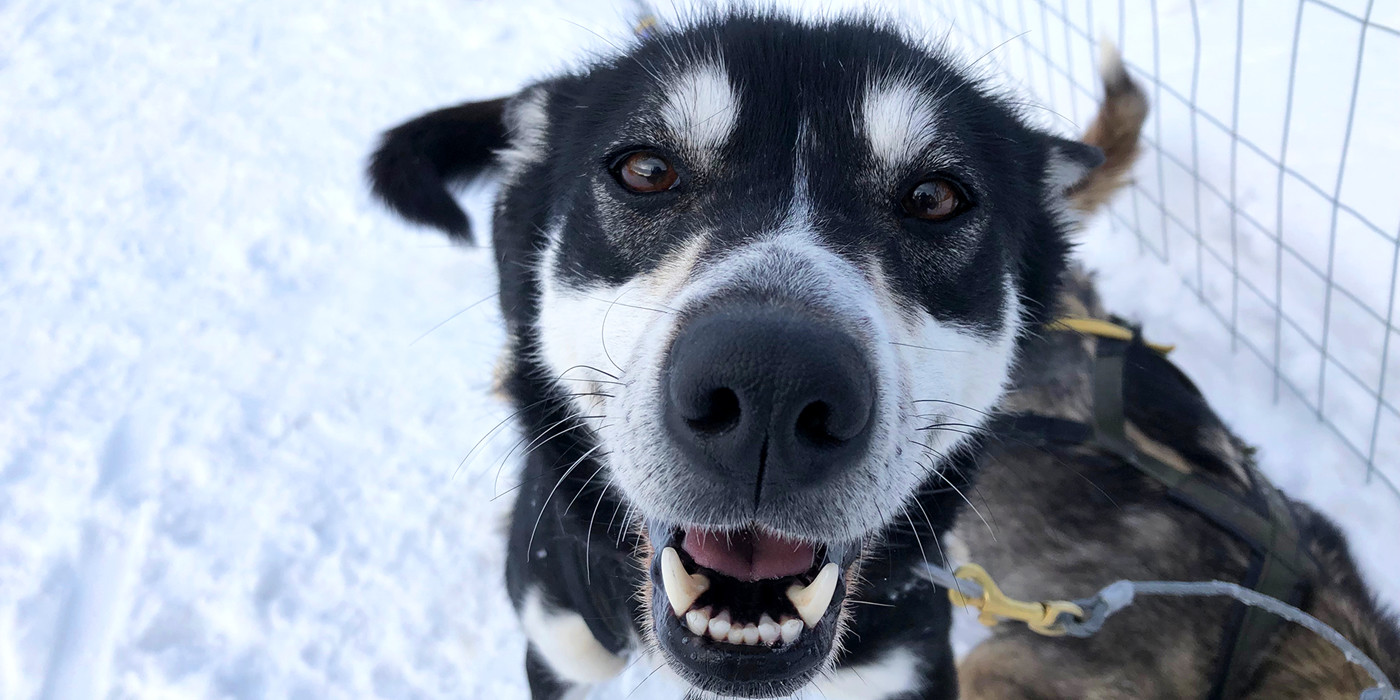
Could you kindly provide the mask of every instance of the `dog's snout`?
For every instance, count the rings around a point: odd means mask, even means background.
[[[815,485],[863,456],[874,418],[876,386],[867,356],[854,338],[831,323],[804,312],[779,307],[740,306],[709,311],[687,323],[672,346],[664,379],[666,423],[672,439],[693,464],[733,487],[753,489],[755,500],[763,490]]]

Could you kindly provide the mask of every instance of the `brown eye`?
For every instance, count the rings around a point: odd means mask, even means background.
[[[654,153],[646,151],[638,151],[622,159],[614,169],[615,176],[622,185],[633,192],[642,193],[653,193],[671,189],[678,182],[678,173],[666,159]]]
[[[931,221],[943,221],[952,217],[966,209],[966,205],[957,187],[947,179],[933,178],[919,183],[908,192],[902,202],[903,209],[910,216]]]

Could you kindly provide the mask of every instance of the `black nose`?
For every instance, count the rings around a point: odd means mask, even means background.
[[[825,321],[798,310],[764,306],[731,306],[707,312],[688,323],[673,344],[664,378],[665,422],[673,440],[691,462],[744,494],[752,493],[755,507],[765,491],[814,486],[861,458],[867,448],[875,403],[874,378],[865,354],[854,338]]]

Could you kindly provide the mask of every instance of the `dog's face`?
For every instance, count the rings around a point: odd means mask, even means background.
[[[592,432],[590,449],[647,533],[651,634],[671,667],[698,688],[727,695],[760,696],[791,692],[809,681],[838,654],[845,598],[856,582],[861,551],[886,526],[905,517],[911,494],[932,480],[1003,393],[1019,336],[1038,316],[1064,263],[1065,191],[1098,162],[1097,150],[1035,132],[941,58],[890,31],[859,22],[814,26],[773,19],[731,18],[656,37],[624,57],[523,91],[506,109],[507,147],[496,235],[518,365],[555,390]],[[506,240],[528,227],[531,241]]]

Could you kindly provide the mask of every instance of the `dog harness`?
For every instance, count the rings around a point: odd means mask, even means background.
[[[1242,586],[1298,607],[1317,573],[1317,565],[1307,553],[1294,512],[1284,495],[1254,470],[1249,470],[1245,494],[1233,493],[1214,475],[1174,467],[1143,449],[1128,434],[1125,410],[1124,379],[1129,354],[1148,353],[1175,369],[1165,357],[1172,347],[1146,344],[1137,329],[1098,319],[1062,319],[1046,326],[1048,330],[1082,332],[1098,337],[1093,372],[1092,421],[1088,423],[1033,413],[1003,414],[988,427],[993,435],[1008,436],[1034,444],[1086,446],[1113,454],[1164,488],[1168,497],[1198,514],[1248,546],[1252,556]],[[1223,635],[1209,699],[1230,700],[1243,696],[1284,620],[1262,609],[1235,603]],[[1197,397],[1199,390],[1178,370],[1177,375]]]

